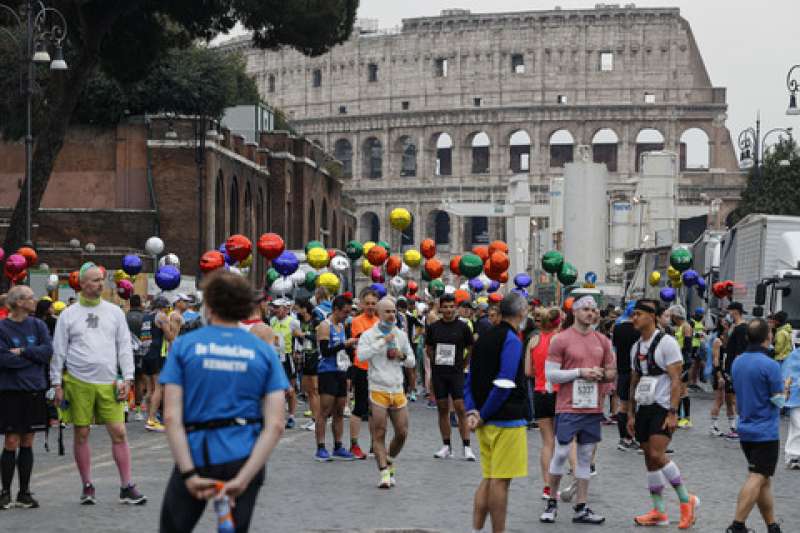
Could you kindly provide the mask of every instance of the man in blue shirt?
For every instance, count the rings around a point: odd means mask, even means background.
[[[225,272],[209,275],[204,286],[206,313],[210,325],[176,338],[159,379],[165,386],[165,417],[167,438],[176,464],[165,493],[160,520],[160,532],[191,532],[203,512],[207,500],[217,495],[215,483],[223,480],[224,486],[220,493],[236,500],[233,513],[237,533],[248,530],[257,495],[264,478],[264,466],[284,429],[284,393],[288,382],[275,350],[257,337],[239,327],[239,321],[249,318],[253,305],[252,288],[243,277]]]
[[[781,528],[775,521],[773,497],[770,478],[774,475],[779,455],[779,440],[780,410],[786,401],[780,366],[767,355],[771,340],[771,333],[768,323],[762,319],[753,319],[747,326],[747,348],[734,362],[731,370],[739,415],[738,430],[741,446],[748,461],[749,475],[738,496],[735,518],[726,533],[747,533],[745,522],[753,507],[757,504],[768,529],[768,533],[781,533]]]

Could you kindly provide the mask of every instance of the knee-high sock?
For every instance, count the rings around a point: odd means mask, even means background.
[[[690,397],[686,397],[681,399],[681,405],[683,413],[684,418],[691,418],[691,414],[690,409],[691,404]]]
[[[19,474],[19,491],[26,494],[29,490],[29,486],[33,464],[33,452],[31,447],[20,447],[17,462],[17,467]]]
[[[81,480],[84,485],[90,483],[91,483],[91,449],[89,445],[88,439],[81,444],[80,445],[76,439],[73,443],[73,450],[74,456]]]
[[[647,473],[648,487],[655,509],[662,513],[665,513],[665,503],[663,497],[664,481],[664,477],[661,470]]]
[[[10,491],[14,475],[16,460],[16,451],[4,449],[0,458],[0,473],[2,480],[2,491]]]
[[[129,446],[127,441],[124,442],[112,444],[112,454],[119,472],[121,486],[126,487],[130,484],[131,478],[131,459]]]
[[[682,481],[682,477],[679,469],[673,461],[670,461],[661,471],[666,479],[668,480],[675,490],[681,503],[689,503],[689,495]]]
[[[627,413],[620,411],[617,415],[617,422],[619,437],[622,440],[627,440],[631,438],[627,430],[627,419],[628,421]]]

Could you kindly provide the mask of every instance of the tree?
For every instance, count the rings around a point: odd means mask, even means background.
[[[67,18],[68,36],[64,46],[69,70],[36,77],[42,90],[37,92],[32,177],[32,217],[38,211],[57,157],[62,147],[67,128],[86,93],[104,96],[110,104],[116,89],[145,80],[158,59],[175,47],[188,48],[197,40],[209,40],[220,33],[231,30],[237,21],[253,32],[254,46],[273,49],[289,45],[310,56],[320,55],[349,37],[355,20],[358,0],[182,0],[51,0],[50,5],[62,11]],[[0,51],[5,51],[5,61],[0,60],[0,116],[0,130],[5,139],[18,140],[24,133],[24,117],[18,110],[20,77],[4,75],[9,72],[19,72],[19,63],[6,44]],[[23,242],[25,230],[25,199],[22,193],[15,206],[3,246],[7,250],[16,250]],[[177,104],[161,91],[165,111]],[[162,68],[182,69],[179,61],[170,65],[162,63]],[[5,1],[15,8],[24,3],[20,0]],[[0,24],[9,24],[8,19],[0,18]]]
[[[760,213],[778,215],[800,216],[800,189],[798,185],[800,181],[800,155],[798,155],[796,142],[792,139],[782,140],[768,150],[759,168],[754,167],[750,171],[746,188],[743,192],[740,204],[731,214],[728,221],[730,226],[752,213]]]

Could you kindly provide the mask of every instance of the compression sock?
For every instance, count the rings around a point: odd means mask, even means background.
[[[713,417],[712,415],[711,420],[711,427],[714,429],[718,429],[718,417]]]
[[[443,444],[446,446],[450,447],[451,445],[451,440],[448,438],[444,439],[443,440]]]
[[[2,490],[10,492],[15,470],[16,458],[16,452],[11,450],[4,449],[0,458],[0,468],[2,480]]]
[[[336,441],[334,444],[334,450],[339,449],[343,447],[343,443],[340,441]],[[325,446],[325,444],[323,443],[320,445],[323,449]]]
[[[683,416],[688,419],[691,418],[690,408],[691,402],[690,403],[690,399],[687,395],[687,397],[681,399],[681,405],[683,409]]]
[[[627,412],[619,412],[617,415],[617,424],[619,436],[620,440],[628,440],[631,438],[628,434],[627,427]]]
[[[351,448],[358,446],[358,439],[352,438],[351,439]]]
[[[688,503],[690,500],[688,492],[683,484],[680,471],[676,464],[671,460],[661,471],[673,487],[681,503]]]
[[[25,493],[29,492],[29,486],[33,465],[33,452],[31,447],[20,447],[17,460],[17,467],[19,475],[19,493]]]
[[[466,449],[466,447],[470,447],[471,442],[470,439],[463,439],[463,445]]]
[[[663,496],[664,482],[664,477],[661,470],[647,473],[648,486],[653,504],[655,509],[661,513],[665,513],[665,504]]]
[[[129,487],[131,480],[131,456],[129,447],[127,441],[112,444],[112,454],[119,472],[121,487]]]
[[[91,483],[91,449],[87,440],[80,445],[75,438],[73,445],[73,451],[77,467],[81,478],[82,484],[86,485]]]
[[[317,449],[320,450],[325,448],[325,443],[323,442],[321,443],[317,443]],[[341,444],[340,442],[339,444]]]

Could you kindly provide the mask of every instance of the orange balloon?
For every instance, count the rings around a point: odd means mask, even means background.
[[[563,307],[565,311],[571,311],[575,298],[573,297],[569,297],[563,302]]]
[[[499,276],[503,271],[493,268],[492,265],[491,260],[487,259],[484,263],[484,272],[490,279],[499,280]]]
[[[27,267],[35,266],[38,260],[38,256],[36,251],[29,247],[25,246],[20,248],[17,252],[17,254],[22,255],[26,259]]]
[[[374,266],[380,266],[387,261],[388,257],[388,253],[385,248],[379,245],[373,245],[369,250],[366,257],[370,264]]]
[[[456,305],[460,305],[462,303],[470,300],[470,296],[468,292],[462,289],[459,289],[454,292],[454,294]]]
[[[453,273],[458,276],[460,276],[460,272],[459,265],[461,259],[461,255],[456,255],[450,260],[449,267],[452,273]]]
[[[481,260],[485,262],[489,257],[489,251],[488,246],[475,246],[472,251],[475,255],[478,255],[481,259]]]
[[[501,251],[496,251],[490,255],[489,262],[492,270],[503,272],[507,270],[510,264],[509,258],[506,254]]]
[[[499,276],[497,280],[501,283],[507,283],[509,280],[509,275],[507,271],[503,271]]]
[[[78,292],[81,290],[80,281],[80,271],[74,271],[69,274],[68,281],[69,285],[74,291]]]
[[[489,302],[494,303],[498,303],[502,301],[503,299],[503,295],[498,292],[493,293],[489,294],[488,298]]]
[[[11,278],[12,284],[17,285],[23,282],[27,278],[28,274],[28,272],[26,268]]]
[[[443,274],[443,267],[442,262],[435,258],[431,258],[426,261],[424,266],[425,270],[431,279],[435,279],[440,278]]]
[[[392,276],[396,276],[400,271],[402,264],[402,259],[398,256],[389,256],[386,262],[386,273]]]
[[[490,257],[495,251],[499,251],[508,254],[509,250],[508,245],[504,241],[500,240],[496,240],[488,245],[488,250]]]
[[[426,238],[421,242],[420,247],[420,253],[425,259],[429,259],[433,258],[436,252],[436,245],[434,240],[430,238]]]

